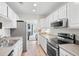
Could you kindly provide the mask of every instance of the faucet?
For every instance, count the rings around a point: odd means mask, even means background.
[[[0,46],[7,46],[8,45],[9,41],[6,36],[0,36]]]

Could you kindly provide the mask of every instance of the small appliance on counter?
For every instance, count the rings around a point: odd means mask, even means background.
[[[47,54],[50,56],[59,56],[59,45],[62,44],[74,44],[75,42],[75,34],[63,33],[58,33],[57,37],[55,38],[51,38],[53,39],[48,40],[47,47]]]

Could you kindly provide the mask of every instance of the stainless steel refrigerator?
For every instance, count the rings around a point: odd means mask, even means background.
[[[23,39],[23,51],[27,51],[27,35],[28,35],[27,31],[27,27],[25,22],[23,21],[17,21],[17,28],[13,29],[11,29],[11,33],[10,31],[12,37],[22,37]]]

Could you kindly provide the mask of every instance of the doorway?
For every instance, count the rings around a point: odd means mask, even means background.
[[[34,24],[28,24],[28,40],[37,40],[37,36],[36,38],[37,35],[34,31]]]

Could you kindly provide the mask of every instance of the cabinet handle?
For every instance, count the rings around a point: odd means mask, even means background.
[[[7,18],[8,16],[8,5],[7,7]]]

